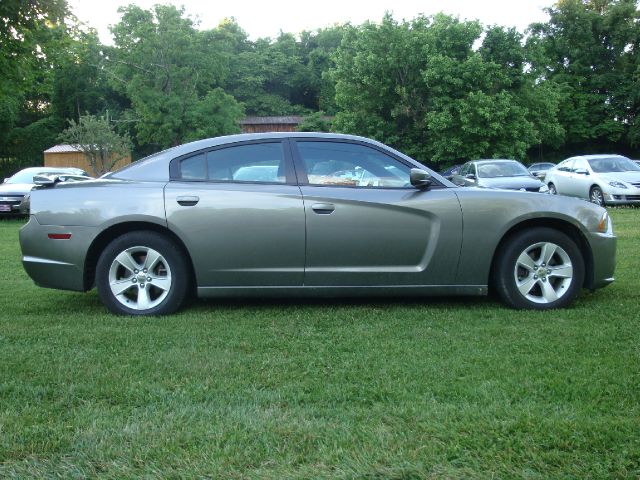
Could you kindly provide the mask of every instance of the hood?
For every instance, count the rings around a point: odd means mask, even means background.
[[[626,172],[610,172],[598,174],[601,178],[608,182],[611,181],[621,181],[629,183],[640,183],[640,172],[636,171],[628,171]]]
[[[491,188],[515,190],[526,189],[538,189],[544,185],[544,183],[538,179],[528,176],[518,176],[514,177],[479,178],[478,181],[479,186]]]
[[[31,191],[34,186],[33,184],[12,184],[4,183],[0,185],[0,195],[24,195]]]

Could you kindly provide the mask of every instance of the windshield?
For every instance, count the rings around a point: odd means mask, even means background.
[[[503,161],[498,161],[494,162],[485,162],[478,164],[478,176],[482,178],[510,177],[517,176],[530,176],[529,172],[523,165],[516,161],[511,161],[507,162]]]
[[[589,159],[588,162],[592,170],[597,173],[619,172],[632,171],[640,171],[640,167],[636,163],[625,157],[602,157],[604,158]]]

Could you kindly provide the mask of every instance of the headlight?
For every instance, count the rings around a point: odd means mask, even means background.
[[[598,224],[598,232],[603,233],[610,235],[613,235],[613,225],[611,220],[607,212],[604,212]]]
[[[613,187],[623,189],[627,189],[628,187],[624,183],[617,181],[612,181],[608,183],[610,184],[609,185]]]
[[[543,185],[539,188],[539,192],[542,193],[549,193],[549,189],[547,185]]]

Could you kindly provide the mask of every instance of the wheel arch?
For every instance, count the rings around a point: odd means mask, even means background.
[[[551,228],[559,231],[565,234],[574,241],[582,253],[585,267],[585,274],[583,287],[591,289],[593,286],[594,264],[593,256],[590,245],[585,236],[580,229],[571,223],[562,219],[550,218],[535,218],[523,221],[512,226],[502,237],[493,254],[490,272],[489,285],[492,289],[495,281],[495,271],[499,255],[502,251],[502,247],[516,234],[527,229],[539,227]]]
[[[174,242],[182,251],[185,256],[194,288],[196,279],[193,261],[186,247],[180,238],[173,232],[165,227],[155,223],[140,221],[129,221],[113,225],[101,232],[93,241],[88,249],[84,264],[84,273],[83,284],[85,290],[89,290],[95,286],[95,280],[96,266],[99,258],[102,252],[109,243],[121,235],[135,231],[148,230],[156,232],[166,236]]]

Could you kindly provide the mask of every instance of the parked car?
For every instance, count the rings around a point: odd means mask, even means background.
[[[10,177],[4,179],[4,183],[0,184],[0,214],[8,215],[11,214],[21,214],[20,207],[24,197],[30,192],[35,185],[33,177],[39,175],[56,175],[63,181],[72,181],[83,180],[91,178],[83,170],[76,168],[36,167],[31,167],[22,170]]]
[[[251,296],[291,296],[485,295],[491,284],[505,303],[516,308],[547,309],[570,305],[583,287],[595,289],[613,282],[616,241],[606,209],[580,201],[539,194],[477,188],[460,188],[405,155],[378,142],[357,136],[314,133],[269,133],[218,137],[178,146],[143,159],[101,179],[36,189],[32,192],[30,221],[19,231],[23,265],[36,284],[44,287],[81,291],[97,287],[99,298],[113,313],[133,315],[167,314],[181,307],[191,291],[201,297]],[[256,166],[272,166],[271,177],[265,182],[262,169],[249,169]],[[242,181],[234,177],[242,171]]]
[[[577,197],[587,199],[599,205],[640,204],[640,166],[626,157],[619,155],[584,155],[566,159],[548,172],[545,179],[551,193]]]
[[[534,176],[544,182],[545,176],[547,171],[555,166],[555,164],[550,162],[541,162],[537,163],[533,163],[528,167],[528,171]]]
[[[544,182],[532,176],[526,168],[519,162],[515,160],[503,159],[493,159],[491,160],[476,160],[465,163],[458,173],[453,175],[452,180],[453,183],[460,186],[470,186],[547,193],[548,189]]]
[[[456,164],[446,169],[440,173],[441,175],[449,180],[451,180],[453,176],[453,175],[457,174],[462,166],[461,164]]]

